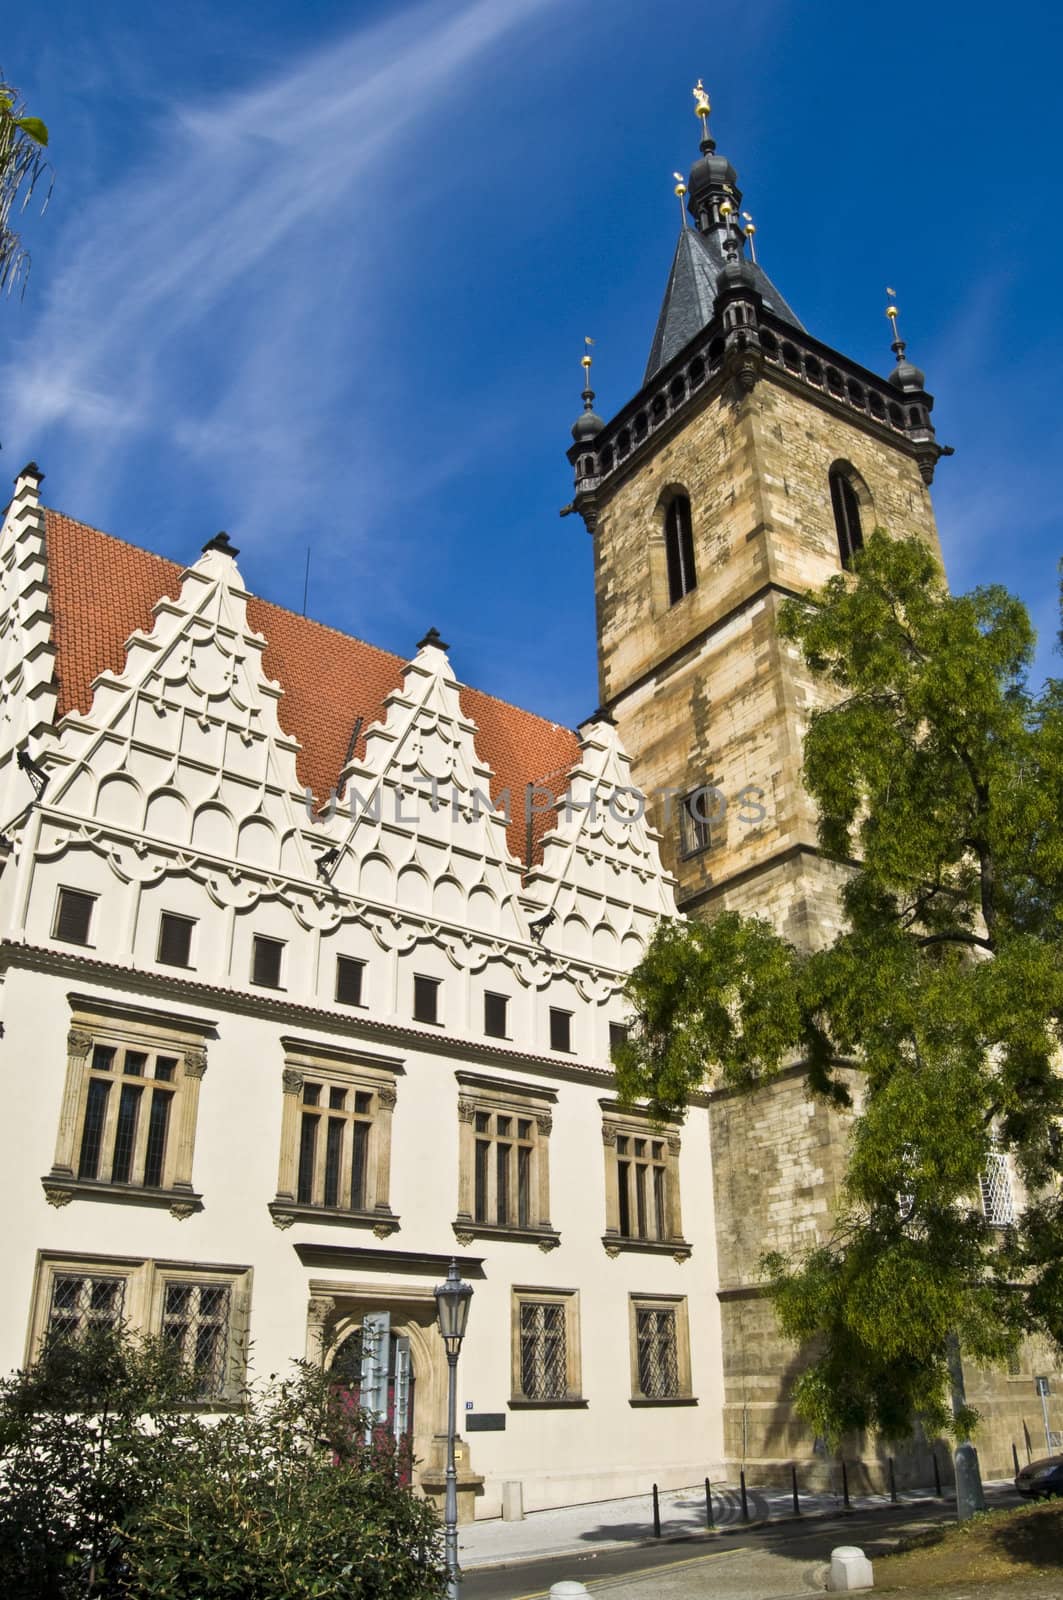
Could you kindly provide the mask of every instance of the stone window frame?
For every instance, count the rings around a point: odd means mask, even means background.
[[[217,1031],[213,1021],[164,1012],[101,997],[70,994],[71,1021],[67,1037],[67,1066],[52,1169],[41,1180],[48,1203],[60,1208],[75,1198],[94,1198],[167,1208],[176,1219],[183,1219],[203,1209],[202,1197],[193,1188],[193,1162],[201,1084],[207,1068],[206,1039]],[[155,1187],[78,1177],[77,1168],[92,1071],[92,1051],[96,1044],[172,1057],[178,1062],[167,1136],[162,1185]]]
[[[643,1293],[631,1292],[628,1296],[628,1312],[631,1388],[630,1405],[636,1408],[698,1405],[692,1386],[688,1304],[686,1296],[666,1293]],[[647,1396],[640,1389],[638,1338],[638,1314],[642,1311],[669,1311],[673,1311],[676,1343],[677,1394],[668,1396]]]
[[[681,1152],[680,1121],[656,1121],[648,1108],[624,1106],[615,1099],[603,1098],[598,1102],[602,1112],[602,1136],[605,1164],[605,1204],[606,1228],[601,1240],[607,1254],[612,1258],[629,1251],[672,1256],[679,1264],[689,1259],[692,1246],[683,1238],[679,1170],[679,1157]],[[665,1210],[668,1232],[664,1238],[646,1239],[621,1234],[618,1157],[616,1141],[618,1135],[659,1140],[665,1144],[666,1154]]]
[[[397,1099],[396,1079],[405,1072],[401,1058],[284,1035],[279,1041],[285,1055],[281,1075],[282,1111],[277,1194],[268,1207],[275,1226],[285,1230],[298,1220],[369,1229],[382,1239],[400,1229],[400,1220],[390,1208],[390,1185],[393,1115]],[[366,1207],[354,1209],[302,1203],[296,1198],[304,1088],[307,1078],[326,1086],[371,1093],[374,1101],[367,1156]]]
[[[491,1077],[459,1069],[455,1074],[459,1089],[458,1108],[459,1153],[458,1210],[452,1227],[458,1242],[465,1246],[482,1237],[538,1244],[545,1253],[560,1244],[560,1235],[550,1222],[549,1157],[549,1137],[553,1123],[553,1108],[558,1098],[556,1090],[541,1085]],[[531,1181],[533,1214],[538,1220],[526,1227],[475,1220],[475,1118],[478,1111],[532,1120],[534,1127]]]
[[[55,1277],[69,1275],[123,1280],[123,1303],[117,1321],[135,1333],[161,1336],[166,1287],[172,1283],[223,1285],[230,1289],[224,1381],[219,1392],[193,1404],[206,1410],[221,1409],[240,1403],[245,1384],[249,1346],[253,1270],[251,1266],[76,1252],[37,1250],[25,1358],[27,1364],[36,1359],[48,1327]]]
[[[582,1392],[581,1334],[579,1289],[516,1284],[511,1287],[511,1395],[507,1406],[513,1410],[586,1409],[588,1403]],[[562,1306],[564,1314],[566,1382],[564,1396],[537,1398],[526,1396],[522,1387],[521,1311],[524,1304]]]

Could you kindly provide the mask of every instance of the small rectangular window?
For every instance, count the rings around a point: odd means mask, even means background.
[[[680,829],[683,854],[690,855],[709,848],[712,842],[711,825],[713,810],[714,791],[702,786],[683,797],[680,808]]]
[[[256,934],[253,938],[252,967],[252,982],[257,985],[274,988],[280,988],[282,952],[284,947],[282,941]]]
[[[557,1008],[550,1008],[550,1046],[552,1050],[567,1052],[571,1052],[571,1013]]]
[[[610,1056],[614,1058],[617,1048],[627,1043],[629,1031],[627,1024],[615,1022],[609,1022],[609,1036]]]
[[[414,1001],[413,1010],[414,1020],[427,1023],[435,1023],[439,1021],[438,1006],[440,982],[428,976],[414,975]]]
[[[339,955],[336,961],[336,977],[335,998],[338,1003],[356,1006],[362,1005],[363,976],[365,965],[362,961]]]
[[[500,1038],[507,1038],[508,997],[496,993],[486,992],[484,998],[484,1030],[487,1035]]]
[[[191,943],[194,920],[184,916],[163,912],[160,919],[157,959],[159,963],[186,968],[190,966]]]
[[[97,896],[71,889],[60,888],[58,898],[53,937],[65,942],[88,945],[93,910]]]

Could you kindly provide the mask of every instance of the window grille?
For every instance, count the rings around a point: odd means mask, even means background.
[[[533,1400],[565,1399],[567,1391],[566,1314],[563,1304],[522,1301],[520,1305],[520,1384],[522,1397]]]
[[[280,988],[283,942],[266,936],[254,935],[253,940],[252,963],[252,981],[255,985],[276,988]]]
[[[637,1356],[639,1387],[643,1397],[659,1399],[674,1398],[680,1395],[675,1310],[670,1307],[662,1309],[639,1308],[636,1313]]]
[[[162,1327],[163,1340],[176,1351],[195,1376],[199,1398],[216,1398],[224,1391],[226,1380],[231,1292],[228,1284],[168,1281],[165,1288]]]
[[[65,942],[88,945],[93,909],[97,898],[93,895],[71,889],[60,888],[54,930],[54,937]]]
[[[170,913],[162,912],[160,919],[160,927],[157,960],[162,964],[184,967],[190,966],[192,932],[194,925],[193,919]]]
[[[670,604],[674,605],[696,586],[697,580],[695,565],[690,501],[685,495],[677,495],[669,504],[665,520],[665,538]]]
[[[353,1211],[366,1210],[370,1136],[376,1107],[373,1093],[341,1085],[307,1081],[303,1085],[303,1109],[301,1119],[296,1197],[300,1204]]]
[[[982,1204],[985,1217],[991,1226],[1002,1227],[1011,1225],[1015,1219],[1014,1205],[1008,1156],[1005,1152],[991,1151],[987,1158],[987,1164],[980,1180]]]
[[[125,1279],[121,1277],[95,1277],[57,1273],[53,1279],[51,1300],[48,1318],[48,1330],[50,1334],[67,1337],[76,1336],[90,1329],[105,1327],[116,1328],[121,1323],[124,1307]]]
[[[843,567],[851,568],[853,555],[864,546],[858,498],[849,477],[839,468],[834,467],[829,474],[829,483],[832,506],[841,560]]]
[[[357,1006],[362,1004],[363,979],[365,962],[348,957],[338,956],[336,963],[336,984],[335,999],[339,1003]]]

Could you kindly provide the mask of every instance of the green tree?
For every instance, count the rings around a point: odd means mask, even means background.
[[[52,1337],[34,1364],[0,1384],[0,1566],[5,1600],[338,1600],[434,1600],[446,1588],[439,1525],[432,1508],[404,1485],[408,1463],[383,1430],[372,1430],[334,1374],[297,1362],[291,1379],[272,1381],[221,1416],[204,1414],[196,1400],[198,1381],[160,1340],[136,1340],[120,1329],[98,1328],[77,1338]]]
[[[42,119],[27,115],[18,90],[2,80],[0,75],[0,289],[12,287],[21,279],[24,283],[30,260],[19,234],[11,225],[12,214],[16,207],[24,209],[39,182],[49,169],[44,153],[48,143],[48,130]]]
[[[976,1421],[958,1386],[958,1350],[980,1362],[1000,1363],[1028,1332],[1063,1342],[1063,1235],[1060,1044],[1063,981],[1063,685],[1052,680],[1036,695],[1027,684],[1035,639],[1023,605],[998,586],[950,597],[931,552],[918,540],[892,540],[879,530],[847,574],[784,610],[781,629],[831,691],[829,706],[814,715],[805,741],[804,778],[820,812],[820,841],[827,855],[852,867],[843,891],[846,926],[830,947],[808,954],[793,948],[766,923],[727,912],[709,924],[663,924],[628,985],[637,1023],[617,1059],[621,1092],[672,1112],[705,1083],[755,1088],[785,1064],[804,1062],[810,1091],[851,1109],[851,1143],[842,1204],[829,1239],[796,1264],[770,1255],[763,1264],[782,1328],[812,1354],[793,1391],[797,1407],[817,1434],[871,1429],[896,1440],[917,1423],[966,1438]],[[1009,1227],[992,1227],[978,1199],[981,1177],[996,1152],[1011,1157],[1034,1198]]]

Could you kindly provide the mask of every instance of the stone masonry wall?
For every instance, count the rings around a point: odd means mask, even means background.
[[[796,651],[777,636],[778,611],[785,595],[818,587],[840,568],[828,483],[831,464],[844,460],[856,475],[864,534],[879,524],[898,537],[918,533],[939,551],[930,498],[913,456],[875,425],[860,426],[828,401],[771,371],[746,395],[729,386],[708,394],[679,430],[602,492],[595,541],[601,699],[613,712],[633,761],[633,779],[648,795],[666,866],[678,877],[678,901],[695,915],[710,917],[723,907],[763,916],[804,949],[830,942],[840,927],[838,891],[844,870],[818,857],[814,809],[801,781],[802,739],[819,694]],[[807,1098],[799,1072],[751,1096],[714,1095],[710,1115],[719,1262],[725,1393],[724,1448],[763,1476],[781,1475],[795,1458],[822,1477],[827,1469],[812,1457],[813,1442],[786,1400],[800,1355],[781,1338],[757,1268],[765,1249],[794,1255],[825,1237],[836,1207],[846,1154],[845,1119]],[[663,523],[669,497],[681,490],[691,503],[698,586],[674,605],[669,605]],[[684,856],[680,841],[677,797],[703,784],[722,791],[710,849]],[[909,1481],[927,1480],[926,1454],[900,1470]],[[867,1459],[866,1476],[881,1479],[882,1463]]]

